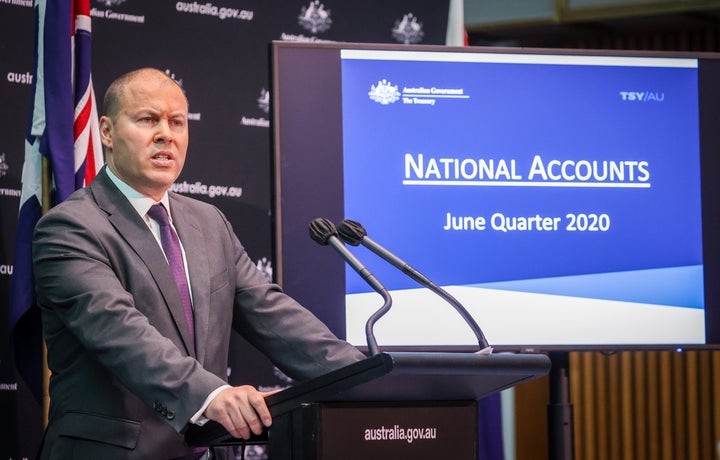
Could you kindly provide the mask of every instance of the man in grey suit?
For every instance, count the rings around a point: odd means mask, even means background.
[[[105,115],[99,120],[107,165],[89,186],[75,193],[41,219],[36,229],[33,247],[34,269],[51,374],[49,420],[41,458],[127,459],[191,458],[210,453],[194,452],[181,435],[190,423],[201,424],[208,419],[220,422],[233,436],[246,438],[272,424],[263,394],[251,386],[228,387],[226,376],[231,327],[268,356],[282,370],[298,380],[311,378],[365,358],[358,350],[335,337],[317,318],[266,280],[255,267],[223,215],[213,206],[168,191],[182,170],[188,143],[188,102],[181,88],[170,78],[156,69],[142,69],[123,75],[110,86],[104,100]],[[153,211],[159,202],[169,216],[169,223]],[[174,249],[165,246],[166,236],[178,235]]]

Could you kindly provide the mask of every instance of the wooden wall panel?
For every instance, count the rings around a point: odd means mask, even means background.
[[[717,450],[720,434],[720,351],[664,352],[623,352],[612,355],[590,352],[571,353],[570,366],[580,367],[570,372],[571,399],[575,415],[575,455],[577,460],[667,460],[676,459],[699,460],[720,459]]]

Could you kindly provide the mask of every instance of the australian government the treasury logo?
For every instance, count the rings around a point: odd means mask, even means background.
[[[268,282],[273,282],[273,268],[271,260],[270,261],[267,257],[263,257],[258,259],[256,263],[257,268],[263,275]]]
[[[313,34],[325,32],[330,28],[332,24],[331,11],[324,6],[319,0],[314,0],[307,6],[303,6],[298,17],[298,24],[308,31]]]
[[[0,198],[8,197],[15,198],[20,198],[22,193],[20,189],[0,187]],[[7,160],[6,155],[3,151],[0,155],[0,178],[5,177],[9,172],[10,167]],[[2,266],[0,266],[0,274],[2,274]]]
[[[240,125],[261,128],[269,128],[270,124],[269,119],[262,115],[258,116],[252,115],[247,116],[243,115],[240,121]],[[270,105],[270,93],[266,88],[262,88],[256,101],[257,103],[257,108],[265,115],[269,115]]]
[[[368,95],[371,100],[382,105],[389,105],[400,101],[404,104],[411,105],[430,106],[434,106],[441,101],[448,100],[463,100],[470,99],[464,88],[460,87],[451,88],[449,87],[425,86],[404,86],[400,92],[399,86],[392,83],[385,79],[380,79],[376,84],[372,84]]]
[[[185,90],[183,79],[177,75],[170,69],[165,69],[165,74],[177,83],[185,93],[187,93],[186,88]],[[201,112],[188,112],[188,120],[199,121],[201,120]]]
[[[388,105],[398,101],[401,95],[398,89],[398,86],[391,83],[384,79],[377,82],[377,85],[372,84],[369,94],[370,99],[383,105]]]
[[[319,38],[317,35],[326,32],[332,27],[333,21],[331,14],[331,10],[318,0],[310,0],[307,4],[302,6],[296,18],[298,26],[312,35],[308,36],[301,34],[282,32],[281,39],[285,41],[308,42],[325,42],[332,41]]]
[[[424,36],[423,25],[412,13],[409,13],[404,15],[401,19],[396,20],[395,24],[392,30],[392,34],[395,40],[404,44],[416,44],[421,42]]]
[[[6,158],[5,153],[0,153],[0,178],[4,177],[7,173],[9,169],[9,166],[6,160]]]
[[[100,8],[92,7],[90,11],[90,16],[96,18],[102,18],[110,20],[133,23],[144,24],[146,20],[145,15],[142,15],[127,11],[119,12],[113,9],[119,6],[126,2],[128,0],[97,0],[94,2],[103,6]]]
[[[265,114],[269,114],[270,102],[270,93],[266,88],[262,88],[259,96],[257,100],[258,108],[262,110]]]

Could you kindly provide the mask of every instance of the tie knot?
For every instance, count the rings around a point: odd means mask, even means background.
[[[165,208],[162,204],[154,204],[148,211],[148,215],[153,219],[161,226],[165,226],[169,225],[169,219],[168,214]]]

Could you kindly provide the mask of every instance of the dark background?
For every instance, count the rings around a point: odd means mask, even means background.
[[[241,197],[220,197],[191,193],[187,195],[215,204],[226,214],[250,255],[270,277],[273,259],[270,132],[267,100],[262,100],[269,88],[269,42],[279,39],[381,42],[397,43],[391,31],[404,14],[412,13],[423,25],[423,44],[445,44],[449,2],[400,0],[353,2],[323,2],[332,22],[327,30],[313,34],[298,22],[301,12],[311,1],[261,0],[194,2],[200,6],[244,10],[244,19],[220,18],[216,16],[179,11],[183,5],[193,2],[124,0],[92,0],[93,78],[99,111],[106,87],[116,77],[128,70],[149,66],[165,71],[182,85],[190,102],[190,112],[197,118],[190,122],[190,142],[186,164],[178,183],[242,187]],[[34,36],[33,2],[0,1],[0,202],[0,410],[3,420],[0,432],[0,458],[33,458],[42,432],[42,411],[16,373],[7,337],[10,280],[24,156],[24,139],[29,115]],[[288,384],[260,354],[235,335],[235,347],[229,364],[230,382],[236,384],[249,382],[266,389]],[[107,16],[112,13],[142,17],[142,22],[133,22]]]
[[[107,84],[116,74],[144,64],[171,71],[182,81],[191,101],[191,112],[201,113],[201,120],[192,122],[189,158],[181,181],[244,187],[242,198],[213,198],[191,195],[214,203],[227,213],[254,260],[274,260],[271,230],[269,129],[241,124],[241,118],[270,119],[257,101],[268,87],[267,47],[270,40],[286,38],[382,42],[394,42],[390,29],[403,14],[412,11],[425,26],[423,44],[444,43],[447,9],[445,2],[399,0],[325,3],[334,23],[327,32],[312,34],[298,24],[297,17],[309,1],[224,0],[215,5],[253,11],[252,21],[230,20],[177,12],[172,1],[91,0],[92,8],[145,16],[144,25],[93,16],[95,90],[100,100]],[[465,1],[465,13],[470,45],[720,52],[720,1],[696,0],[655,1],[505,0]],[[30,0],[0,0],[0,414],[0,458],[32,458],[42,429],[41,411],[15,373],[7,338],[8,304],[25,135],[31,90],[26,75],[32,72],[33,12]],[[546,430],[543,424],[548,385],[544,379],[517,389],[518,425],[517,458],[544,458]],[[241,381],[254,369],[262,369],[248,378],[270,387],[283,383],[269,367],[255,366],[256,354],[244,348],[232,364],[231,381]],[[585,372],[592,385],[601,385],[591,366],[579,366],[576,375]],[[539,5],[550,5],[548,15],[521,14]],[[578,445],[603,458],[588,440],[578,439]],[[583,362],[603,359],[587,353],[574,356]],[[518,14],[491,14],[496,9]],[[615,356],[627,360],[630,355],[621,353]],[[686,378],[679,369],[676,380]],[[214,100],[212,108],[204,101]]]

